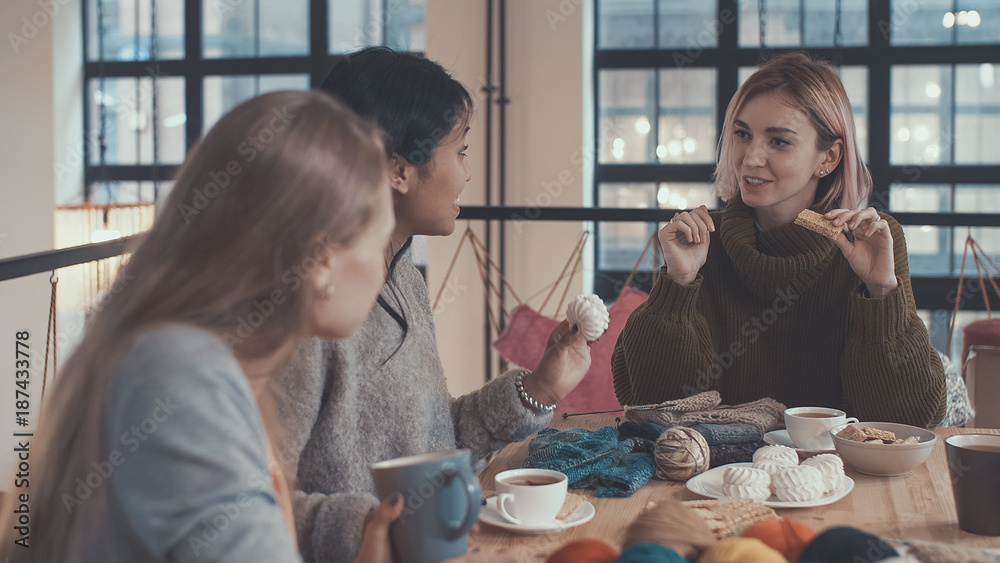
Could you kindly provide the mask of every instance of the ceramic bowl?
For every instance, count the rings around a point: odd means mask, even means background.
[[[869,427],[893,432],[897,438],[917,437],[920,442],[913,444],[880,444],[859,442],[841,438],[836,434],[847,426],[843,425],[830,429],[836,450],[846,464],[860,473],[877,476],[895,476],[904,475],[924,462],[929,456],[938,437],[932,432],[923,428],[898,423],[876,422],[862,422],[853,424],[859,428]]]

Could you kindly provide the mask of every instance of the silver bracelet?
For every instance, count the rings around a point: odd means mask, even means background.
[[[523,382],[524,372],[522,371],[515,376],[515,386],[521,400],[533,410],[537,413],[542,414],[547,414],[553,412],[557,405],[555,403],[547,405],[541,403],[527,393],[523,386]]]

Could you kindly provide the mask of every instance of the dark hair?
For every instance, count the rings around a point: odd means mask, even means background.
[[[437,63],[413,54],[400,52],[384,47],[370,47],[349,55],[331,69],[319,89],[339,98],[362,117],[373,119],[383,131],[387,157],[391,160],[396,154],[418,168],[419,174],[425,174],[435,147],[452,132],[456,125],[469,123],[475,103],[466,88]]]
[[[420,176],[428,174],[434,148],[459,125],[467,125],[472,115],[474,103],[467,89],[436,62],[410,53],[398,52],[386,47],[369,47],[348,55],[331,69],[320,86],[321,90],[338,98],[361,117],[374,121],[382,130],[386,155],[390,162],[397,155],[416,167]],[[411,238],[396,251],[387,268],[386,284],[398,307],[394,308],[380,294],[376,302],[401,326],[403,333],[397,349],[385,359],[386,363],[402,346],[408,333],[408,322],[403,313],[401,295],[397,289],[394,275],[399,259],[409,250]]]

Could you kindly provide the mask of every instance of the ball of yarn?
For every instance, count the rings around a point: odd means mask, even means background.
[[[820,534],[806,547],[801,556],[801,561],[816,561],[822,563],[852,563],[857,560],[875,562],[899,556],[898,552],[891,546],[879,538],[852,527],[835,527],[827,530]]]
[[[744,538],[730,537],[720,541],[704,552],[698,563],[730,563],[734,562],[745,563],[787,563],[788,561],[782,554],[755,538]]]
[[[708,547],[717,541],[716,536],[702,518],[690,508],[675,500],[671,499],[656,502],[656,505],[640,514],[625,532],[624,546],[646,543],[655,543],[669,548],[688,560],[695,560]]]
[[[565,545],[549,556],[546,563],[613,563],[619,555],[617,551],[609,545],[599,540],[586,539],[574,541]]]
[[[808,544],[816,538],[816,533],[804,524],[795,521],[782,519],[769,519],[754,524],[743,531],[742,537],[759,539],[772,548],[783,554],[786,559],[791,562],[799,561],[802,553]]]
[[[688,563],[688,561],[672,550],[656,543],[639,543],[626,547],[615,563]]]
[[[657,440],[654,452],[657,478],[667,480],[684,481],[709,469],[710,449],[704,437],[697,431],[687,427],[677,427],[666,430]]]

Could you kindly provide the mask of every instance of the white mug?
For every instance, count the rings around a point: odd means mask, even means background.
[[[498,473],[495,479],[495,488],[497,492],[497,508],[506,519],[517,525],[534,526],[551,524],[563,506],[567,492],[568,480],[566,475],[557,471],[542,469],[516,469]]]
[[[833,428],[851,422],[859,422],[855,417],[847,418],[845,412],[837,409],[822,407],[795,407],[784,410],[784,417],[785,423],[789,436],[797,448],[815,450],[834,450],[833,438],[828,432]]]

